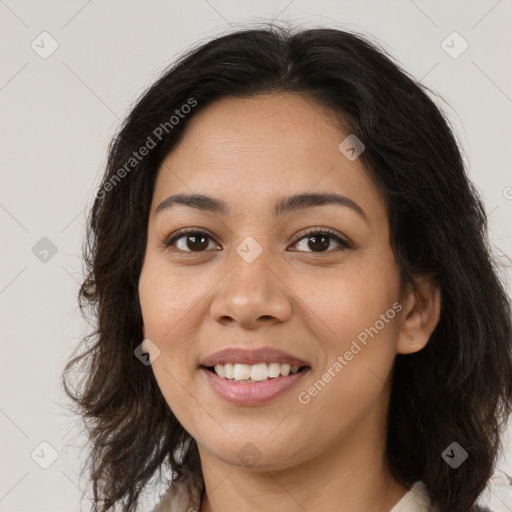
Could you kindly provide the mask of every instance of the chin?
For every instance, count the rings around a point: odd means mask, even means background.
[[[202,460],[206,452],[227,465],[257,471],[275,471],[289,468],[302,462],[299,458],[297,449],[291,449],[290,442],[285,442],[285,439],[278,443],[267,434],[261,436],[255,435],[245,435],[243,438],[239,437],[231,437],[227,434],[223,439],[211,440],[206,444],[198,444]]]

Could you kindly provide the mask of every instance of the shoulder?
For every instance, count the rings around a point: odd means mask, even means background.
[[[428,490],[426,484],[421,481],[416,481],[409,490],[395,505],[390,512],[436,512],[435,508],[432,507]]]
[[[428,489],[425,483],[421,481],[417,481],[412,486],[409,491],[393,508],[390,512],[438,512],[438,507],[432,504]],[[484,506],[475,505],[467,512],[493,512],[492,510]]]
[[[203,483],[186,477],[179,480],[172,481],[168,489],[151,512],[195,512],[199,511],[203,487]]]

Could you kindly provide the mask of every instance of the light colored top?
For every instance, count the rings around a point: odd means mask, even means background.
[[[181,482],[172,484],[152,512],[199,512],[202,492],[202,485],[192,484],[190,480],[184,480]],[[428,491],[426,485],[421,481],[416,481],[410,489],[395,505],[389,512],[435,512],[435,508],[432,507]]]
[[[435,512],[435,508],[431,504],[428,490],[424,482],[420,481],[416,481],[410,489],[395,505],[390,512]]]

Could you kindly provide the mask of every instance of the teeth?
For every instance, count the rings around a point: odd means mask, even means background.
[[[250,376],[251,380],[258,381],[266,380],[268,377],[268,369],[267,364],[263,363],[259,363],[261,364],[251,365],[250,368]]]
[[[251,366],[244,364],[234,364],[233,378],[236,380],[246,380],[250,378],[251,374]]]
[[[273,378],[278,377],[280,374],[281,369],[281,365],[278,363],[270,363],[268,366],[268,375]]]
[[[232,364],[225,364],[227,365],[222,365],[224,366],[225,378],[232,379],[233,379],[234,375],[234,365]]]
[[[245,381],[254,382],[267,380],[269,378],[275,378],[281,375],[286,376],[297,373],[299,369],[299,366],[290,366],[289,364],[271,363],[260,363],[252,365],[244,364],[229,364],[219,364],[214,367],[215,372],[219,377],[237,381]]]
[[[216,365],[215,367],[215,371],[218,376],[224,378],[226,377],[226,373],[225,366],[228,366],[226,365]]]

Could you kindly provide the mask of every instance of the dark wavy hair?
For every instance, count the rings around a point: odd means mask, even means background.
[[[164,72],[139,98],[111,143],[106,171],[88,218],[84,258],[86,273],[78,295],[83,316],[94,318],[94,332],[83,338],[81,354],[68,361],[61,376],[65,391],[83,420],[92,448],[87,462],[94,491],[94,511],[104,512],[121,503],[123,512],[134,512],[151,477],[166,467],[176,481],[188,475],[203,480],[196,443],[171,412],[158,386],[150,366],[143,365],[133,354],[143,338],[138,286],[146,246],[148,217],[156,175],[164,158],[175,147],[192,116],[221,98],[285,92],[303,94],[325,106],[367,147],[360,157],[367,173],[386,198],[392,245],[403,283],[413,283],[414,276],[433,275],[443,295],[440,320],[426,347],[417,353],[395,356],[385,456],[394,477],[407,488],[416,480],[424,481],[439,512],[466,512],[478,509],[476,503],[496,468],[502,433],[512,409],[512,334],[510,302],[489,245],[484,205],[468,178],[459,145],[432,92],[399,67],[381,46],[362,35],[335,29],[284,27],[271,24],[238,30],[195,46]],[[440,455],[455,440],[470,454],[459,468],[453,470]],[[74,390],[67,384],[77,363],[83,370]],[[145,156],[133,155],[151,139],[152,146]],[[179,112],[184,113],[177,123],[168,120]]]

